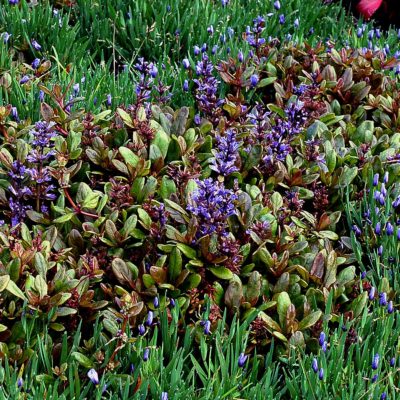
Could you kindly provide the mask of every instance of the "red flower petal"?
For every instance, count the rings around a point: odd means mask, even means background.
[[[370,19],[373,14],[378,10],[381,5],[383,1],[384,0],[362,0],[358,3],[357,8],[361,15],[362,14],[364,18],[369,19]]]

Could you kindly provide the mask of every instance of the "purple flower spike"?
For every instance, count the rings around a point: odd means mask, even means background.
[[[274,7],[276,10],[280,10],[281,6],[280,2],[281,1],[277,0],[274,2]]]
[[[371,383],[375,383],[376,382],[378,378],[378,374],[376,374],[372,377],[371,382]]]
[[[218,145],[218,152],[214,152],[215,157],[212,162],[211,169],[217,172],[221,175],[226,176],[234,172],[238,171],[238,168],[234,165],[238,154],[239,144],[236,140],[236,132],[232,129],[228,129],[225,137],[218,136],[216,137]]]
[[[393,367],[395,366],[396,360],[394,357],[392,358],[391,358],[390,362],[390,366]]]
[[[161,400],[168,400],[168,393],[166,392],[162,392],[161,395]]]
[[[390,314],[394,312],[393,301],[389,301],[387,309],[388,313]]]
[[[23,387],[24,381],[20,376],[17,381],[17,385],[19,389],[20,388]]]
[[[386,400],[387,399],[387,395],[386,392],[383,392],[381,395],[380,400]]]
[[[184,59],[183,59],[182,63],[184,68],[187,69],[191,68],[190,67],[190,63],[188,59],[186,58]]]

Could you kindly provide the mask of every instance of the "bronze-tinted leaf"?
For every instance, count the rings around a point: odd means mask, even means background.
[[[317,283],[322,283],[323,275],[324,277],[325,265],[325,259],[324,255],[322,251],[318,253],[313,262],[310,273],[310,278],[313,280],[319,282]]]

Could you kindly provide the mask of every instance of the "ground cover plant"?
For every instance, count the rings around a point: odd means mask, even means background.
[[[0,26],[4,26],[1,54],[0,159],[0,316],[1,395],[5,398],[159,398],[164,399],[283,398],[395,398],[398,388],[398,332],[399,192],[398,74],[397,33],[353,21],[338,5],[315,4],[316,10],[291,2],[254,2],[254,15],[244,17],[240,1],[196,2],[200,13],[198,38],[187,32],[193,14],[180,14],[186,2],[171,4],[100,2],[102,21],[82,3],[32,3],[13,0],[0,8]],[[132,16],[141,15],[153,22],[142,32]],[[330,23],[333,11],[342,17],[342,27]],[[54,26],[63,31],[63,41]]]

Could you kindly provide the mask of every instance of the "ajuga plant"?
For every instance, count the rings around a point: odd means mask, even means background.
[[[235,316],[244,319],[253,312],[257,314],[250,328],[249,347],[266,354],[275,340],[274,353],[287,354],[291,346],[316,348],[329,292],[333,292],[331,324],[337,324],[342,313],[350,320],[358,318],[367,304],[365,293],[356,290],[359,281],[352,249],[340,238],[350,233],[342,218],[342,200],[345,187],[356,199],[369,172],[389,157],[398,162],[396,77],[383,71],[395,68],[397,62],[379,51],[343,49],[339,52],[328,46],[284,46],[278,52],[277,41],[263,38],[264,19],[258,18],[244,35],[253,52],[212,65],[204,50],[193,63],[185,63],[189,90],[193,90],[196,106],[172,109],[154,63],[139,59],[135,67],[141,78],[133,104],[94,114],[78,108],[79,88],[73,81],[64,93],[59,85],[41,85],[46,101],[41,101],[41,121],[17,120],[10,107],[1,107],[0,194],[2,216],[0,257],[3,339],[10,359],[19,360],[19,345],[25,338],[19,318],[23,312],[50,326],[56,342],[60,331],[73,331],[82,319],[82,336],[90,337],[96,317],[108,332],[115,335],[121,327],[141,330],[172,304],[179,303],[185,323],[195,326],[202,335],[212,335],[225,311],[228,326]],[[151,102],[152,95],[158,96],[159,103]],[[70,100],[71,88],[76,96]]]

